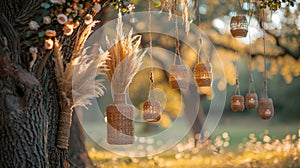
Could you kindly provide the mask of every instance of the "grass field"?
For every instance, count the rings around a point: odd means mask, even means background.
[[[188,136],[172,148],[162,153],[152,156],[138,158],[118,155],[98,147],[93,146],[91,142],[88,142],[90,156],[94,162],[98,167],[130,168],[141,167],[161,167],[184,168],[188,167],[195,168],[201,167],[208,168],[246,168],[250,167],[265,168],[300,168],[300,122],[291,122],[287,123],[276,121],[264,121],[254,118],[247,118],[247,121],[242,118],[233,118],[233,117],[222,120],[212,135],[210,140],[200,143],[195,144],[194,140]]]

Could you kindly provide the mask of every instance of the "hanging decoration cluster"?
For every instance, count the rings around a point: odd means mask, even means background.
[[[272,99],[268,97],[268,87],[267,70],[267,64],[266,49],[266,45],[265,32],[263,32],[263,37],[264,55],[264,83],[263,87],[264,91],[264,94],[262,98],[260,98],[259,103],[258,109],[259,113],[259,115],[262,119],[266,120],[271,119],[274,115],[274,110],[273,101]],[[263,13],[263,19],[264,17],[264,11]]]
[[[126,99],[127,96],[125,92],[141,65],[145,52],[141,52],[139,48],[141,41],[141,36],[137,35],[133,36],[131,30],[126,37],[123,31],[123,27],[120,10],[119,10],[117,26],[117,36],[115,40],[116,44],[112,44],[107,39],[107,43],[109,54],[109,58],[106,62],[108,70],[106,74],[112,85],[112,89],[114,94],[114,103],[107,106],[106,110],[107,124],[107,143],[115,145],[125,145],[134,143],[134,122],[135,118],[133,105],[127,104]],[[153,66],[152,45],[151,22],[151,15],[150,0],[149,1],[149,35],[150,43],[149,52],[151,64],[151,68],[149,80],[150,84],[148,95],[148,99],[143,103],[143,119],[149,122],[156,122],[160,120],[162,116],[162,111],[160,103],[157,99],[154,91],[155,87],[154,72]],[[169,83],[171,88],[176,89],[183,89],[189,87],[189,75],[186,67],[181,60],[180,51],[180,44],[178,32],[178,18],[175,17],[176,22],[175,37],[175,50],[174,63],[170,68]],[[211,86],[211,71],[210,67],[199,65],[195,73],[199,82],[203,82],[199,86]],[[165,7],[169,10],[173,9],[176,14],[177,2],[170,1],[164,1],[163,7]],[[182,0],[181,3],[186,2]]]
[[[200,38],[199,41],[199,55],[197,59],[197,64],[195,65],[194,72],[194,76],[196,83],[198,87],[208,87],[212,85],[212,75],[211,64],[208,62],[207,57],[204,57],[203,61],[200,61],[200,57],[202,46],[202,38]]]
[[[249,83],[250,81],[248,93],[246,93],[246,108],[248,109],[257,108],[258,106],[258,97],[256,92],[255,89],[253,82],[253,74],[252,69],[251,56],[252,52],[251,37],[249,33],[249,40],[250,48],[249,52],[250,57],[249,72],[250,76]]]
[[[152,37],[151,28],[152,24],[151,11],[151,0],[149,0],[148,3],[149,7],[148,11],[149,17],[149,42],[150,60],[151,64],[150,79],[149,77],[150,84],[148,96],[148,100],[143,104],[143,119],[149,122],[156,122],[160,120],[162,115],[160,102],[157,100],[156,99],[154,89],[155,88],[154,81],[153,59],[152,50]]]
[[[177,16],[175,16],[175,52],[173,65],[170,68],[169,73],[170,71],[169,80],[169,84],[172,89],[185,89],[189,87],[189,76],[188,71],[186,67],[182,62],[180,54],[180,45],[178,27],[178,20]],[[176,0],[175,0],[175,4],[174,13],[176,14],[177,12],[176,8],[177,4]],[[177,64],[177,57],[178,59],[179,64]]]
[[[126,103],[126,96],[125,92],[132,81],[133,78],[140,68],[145,52],[142,52],[139,48],[141,41],[141,35],[132,36],[132,29],[127,36],[124,34],[121,14],[119,11],[116,29],[117,35],[115,41],[116,43],[112,45],[107,39],[107,44],[110,55],[107,64],[109,71],[106,73],[112,85],[112,89],[114,96],[114,103],[108,106],[106,110],[107,124],[107,142],[110,144],[121,145],[128,144],[132,144],[134,141],[134,106]]]
[[[188,71],[186,67],[182,62],[180,54],[180,44],[178,28],[178,19],[175,15],[175,49],[174,62],[169,71],[170,72],[169,79],[169,84],[172,89],[185,89],[189,87],[189,76]],[[196,81],[197,86],[200,87],[211,86],[212,82],[212,73],[210,64],[205,60],[200,62],[200,56],[198,56],[198,60],[196,66],[195,64],[194,73],[194,77]],[[200,37],[199,42],[199,55],[200,55],[202,44],[202,40]],[[185,7],[187,8],[187,2],[185,1],[180,1],[181,6],[182,5],[186,5]],[[177,11],[176,8],[174,8],[174,12],[176,15]],[[177,3],[175,0],[175,7]],[[183,10],[188,10],[184,8]],[[186,29],[187,31],[187,27],[186,25]],[[184,16],[184,11],[183,14]]]
[[[263,97],[258,100],[258,97],[253,84],[252,66],[250,62],[249,68],[250,80],[249,90],[245,97],[246,97],[246,101],[240,93],[239,79],[238,72],[238,67],[236,64],[237,73],[235,94],[231,98],[231,107],[232,111],[236,112],[240,112],[244,111],[245,105],[247,109],[258,108],[258,113],[261,118],[265,120],[271,119],[274,114],[274,108],[272,99],[268,98],[267,89],[267,68],[266,47],[265,32],[263,32],[264,62],[264,93]],[[238,38],[246,37],[248,33],[248,26],[249,24],[243,12],[241,7],[240,0],[236,0],[236,11],[237,15],[232,17],[230,24],[230,31],[233,37]],[[250,58],[251,56],[252,49],[251,46],[251,39],[249,34],[250,46]],[[250,21],[251,19],[252,11],[250,15]],[[263,19],[264,17],[264,10],[263,12]]]

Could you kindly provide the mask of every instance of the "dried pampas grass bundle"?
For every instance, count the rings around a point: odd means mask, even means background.
[[[120,12],[118,18],[116,32],[117,30],[117,35],[115,40],[115,44],[112,45],[110,41],[106,39],[109,53],[109,59],[106,61],[109,71],[106,72],[108,78],[112,84],[112,88],[115,93],[124,93],[130,84],[133,78],[140,68],[142,63],[142,60],[144,56],[146,51],[143,52],[139,47],[141,40],[141,35],[132,35],[132,28],[129,32],[127,37],[123,31],[123,25]]]
[[[91,104],[91,99],[98,97],[103,95],[104,93],[105,88],[103,84],[103,80],[94,78],[100,75],[105,75],[106,71],[107,71],[107,67],[105,63],[107,59],[108,53],[108,51],[103,51],[99,48],[99,52],[96,56],[93,54],[88,55],[87,52],[88,48],[87,48],[82,51],[82,56],[78,57],[73,61],[73,65],[76,66],[74,70],[75,70],[76,75],[73,76],[73,80],[72,93],[74,102],[73,105],[75,107],[81,106],[86,107],[86,106]]]
[[[101,80],[95,78],[95,76],[104,75],[107,70],[107,66],[105,62],[108,56],[108,51],[103,52],[100,48],[99,52],[96,56],[93,54],[88,55],[87,52],[88,48],[84,49],[81,54],[69,63],[68,63],[64,69],[62,60],[63,61],[61,53],[61,48],[56,39],[55,44],[54,53],[54,57],[57,80],[61,96],[62,102],[68,102],[61,107],[69,106],[65,108],[71,109],[74,107],[82,106],[85,107],[91,103],[90,100],[103,95],[105,89],[103,85]],[[77,75],[72,75],[75,73]]]
[[[83,50],[82,54],[79,55],[64,67],[63,62],[63,57],[61,53],[61,49],[62,45],[59,44],[57,40],[55,40],[54,49],[54,53],[55,69],[56,75],[59,91],[59,95],[61,110],[60,114],[58,131],[57,140],[57,147],[63,149],[68,149],[68,142],[70,134],[70,130],[72,118],[73,107],[82,106],[86,107],[90,102],[94,98],[104,94],[104,88],[100,80],[95,81],[95,75],[104,74],[106,69],[105,61],[107,58],[108,52],[100,52],[97,56],[93,55],[86,55],[87,49]],[[76,71],[76,75],[73,77],[74,71]],[[73,101],[73,95],[75,99]]]
[[[98,22],[94,20],[94,22],[87,26],[83,28],[82,34],[77,38],[72,54],[70,63],[69,63],[64,66],[63,61],[63,56],[61,52],[62,45],[58,43],[58,40],[55,40],[54,47],[54,55],[56,78],[58,86],[59,92],[59,101],[61,109],[58,126],[57,141],[57,147],[63,149],[68,149],[68,144],[70,133],[70,129],[72,121],[72,116],[73,108],[79,106],[83,106],[85,107],[90,104],[90,100],[103,94],[104,88],[101,81],[95,81],[95,77],[96,73],[92,74],[94,72],[102,74],[104,71],[96,71],[99,69],[104,70],[106,69],[104,61],[105,61],[108,54],[108,52],[100,52],[98,56],[90,55],[86,55],[87,49],[85,49],[80,55],[80,52],[92,30],[91,30],[93,26]],[[74,70],[76,70],[77,75],[73,75]],[[75,99],[74,101],[73,96]]]
[[[172,0],[161,0],[161,11],[165,10],[168,11],[169,17],[169,21],[171,19],[172,15],[172,9],[174,5],[176,8],[176,5],[174,1]]]
[[[121,17],[121,13],[119,13],[116,27],[117,35],[113,46],[108,39],[106,40],[108,48],[110,55],[107,64],[109,71],[106,72],[107,76],[111,83],[114,94],[114,104],[109,105],[106,109],[107,123],[107,141],[109,144],[120,145],[131,144],[135,141],[134,132],[134,106],[126,103],[126,97],[125,92],[128,87],[132,81],[133,78],[138,71],[141,66],[143,57],[144,57],[146,51],[142,52],[139,48],[141,41],[141,35],[132,36],[132,28],[129,32],[127,37],[123,31],[123,25]]]
[[[190,25],[193,21],[193,18],[192,20],[191,15],[189,11],[189,6],[190,4],[188,3],[194,3],[194,7],[196,7],[196,1],[192,2],[192,1],[185,0],[181,0],[180,2],[182,6],[183,10],[182,8],[182,16],[183,22],[185,25],[185,29],[186,33],[188,33],[190,29]]]
[[[193,17],[194,13],[196,10],[198,5],[198,1],[194,0],[161,0],[161,11],[168,11],[169,16],[169,20],[171,20],[172,16],[172,9],[174,10],[174,14],[177,15],[181,15],[183,22],[184,25],[185,23],[185,32],[188,33],[190,29],[190,25],[193,21]],[[178,7],[180,10],[180,12],[177,12]]]

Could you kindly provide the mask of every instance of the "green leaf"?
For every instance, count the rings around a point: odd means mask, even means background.
[[[46,2],[43,2],[41,5],[42,8],[49,9],[50,8],[50,4]]]
[[[43,30],[42,32],[40,32],[38,33],[38,37],[44,37],[45,33]]]
[[[31,46],[32,45],[32,41],[26,40],[28,41],[24,41],[24,44],[27,46]]]
[[[29,37],[35,32],[33,31],[26,31],[24,35],[26,36],[24,37]]]
[[[45,9],[43,10],[42,11],[42,16],[45,16],[49,14],[49,11]]]

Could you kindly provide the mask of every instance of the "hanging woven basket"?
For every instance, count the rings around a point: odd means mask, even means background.
[[[233,37],[240,38],[246,37],[248,32],[248,23],[246,17],[243,15],[237,15],[239,16],[234,16],[231,18],[230,25],[230,31]]]
[[[271,119],[274,115],[274,109],[273,102],[271,98],[261,98],[259,101],[258,111],[259,115],[262,119],[267,120]]]
[[[258,97],[256,93],[247,93],[245,97],[246,97],[246,107],[247,109],[256,108],[258,107]]]
[[[240,112],[244,111],[245,106],[244,105],[244,97],[241,95],[233,95],[231,98],[231,108],[233,112]]]
[[[160,102],[156,100],[147,100],[143,105],[143,116],[144,120],[145,120],[149,122],[156,122],[160,120],[161,119],[161,115],[162,115]]]
[[[179,89],[179,88],[183,89],[188,88],[189,84],[189,77],[187,69],[184,65],[171,65],[169,73],[170,73],[169,78],[169,84],[172,89]]]
[[[200,87],[211,86],[212,82],[212,75],[211,68],[210,64],[199,63],[195,65],[194,72],[194,77],[196,81],[198,87]]]
[[[109,105],[106,110],[107,122],[107,141],[109,144],[120,145],[133,144],[134,140],[134,109],[133,105],[127,104],[126,101],[126,96],[124,93],[114,94],[114,104]]]

